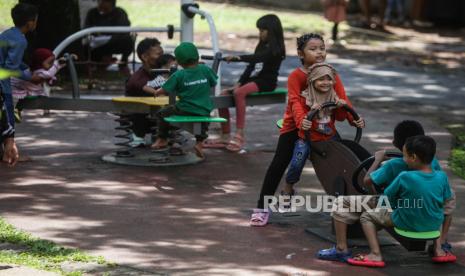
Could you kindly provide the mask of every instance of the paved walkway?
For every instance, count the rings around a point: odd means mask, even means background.
[[[84,112],[54,112],[49,118],[39,117],[40,112],[26,112],[24,122],[19,125],[18,139],[22,152],[32,156],[34,161],[21,164],[13,170],[1,170],[2,188],[0,208],[3,217],[16,226],[42,238],[49,239],[64,245],[78,247],[91,253],[102,255],[112,261],[155,272],[182,275],[247,275],[323,275],[332,274],[357,275],[361,273],[412,275],[420,274],[465,275],[465,222],[461,200],[465,198],[464,181],[450,174],[450,179],[455,187],[459,204],[451,231],[450,240],[459,259],[457,264],[441,266],[431,264],[428,257],[418,253],[409,253],[399,246],[383,248],[388,267],[381,270],[360,268],[317,260],[314,255],[318,249],[330,246],[328,242],[307,233],[303,230],[315,223],[304,214],[290,217],[274,216],[270,225],[264,228],[252,228],[248,226],[250,209],[254,207],[265,171],[272,157],[278,133],[274,123],[283,114],[283,105],[251,107],[247,122],[248,154],[231,154],[216,150],[207,150],[207,160],[202,165],[161,169],[118,166],[101,162],[100,157],[113,149],[112,140],[114,124],[110,115]],[[424,124],[426,131],[438,141],[439,157],[445,166],[452,138],[445,129],[423,116],[401,114],[371,107],[370,99],[376,99],[381,94],[395,101],[385,100],[390,103],[405,99],[416,101],[416,107],[447,102],[460,85],[447,81],[448,77],[411,72],[400,73],[393,69],[385,68],[381,71],[334,57],[328,60],[337,65],[351,97],[361,103],[357,110],[368,122],[361,144],[371,151],[390,146],[393,128],[398,121],[408,118],[418,120]],[[320,195],[323,191],[309,164],[298,187],[300,194]],[[290,58],[283,69],[283,76],[299,63],[296,58]],[[423,76],[424,83],[421,90],[406,90],[408,95],[398,92],[417,87]],[[340,129],[345,137],[353,135],[353,129],[346,127]],[[422,97],[428,94],[428,87],[432,87],[436,98]],[[457,96],[452,105],[464,106],[463,100]],[[445,87],[442,92],[435,87]]]

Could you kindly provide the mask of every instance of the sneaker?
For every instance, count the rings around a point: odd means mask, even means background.
[[[136,147],[145,146],[145,139],[137,136],[134,134],[132,134],[132,139],[130,143],[129,141],[129,146],[134,148]]]

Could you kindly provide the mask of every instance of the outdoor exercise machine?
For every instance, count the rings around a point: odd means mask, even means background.
[[[26,109],[68,110],[75,111],[110,112],[118,116],[116,120],[119,125],[116,129],[119,133],[115,136],[119,141],[114,145],[121,147],[116,152],[102,157],[106,161],[127,165],[148,166],[162,166],[183,165],[196,163],[203,160],[185,151],[179,151],[153,152],[147,149],[133,149],[128,146],[131,132],[131,123],[129,118],[133,113],[147,114],[148,120],[155,120],[155,114],[163,106],[169,103],[173,104],[175,98],[161,97],[154,98],[146,97],[120,97],[96,95],[86,96],[81,96],[78,77],[73,56],[67,53],[63,53],[69,69],[72,86],[71,95],[66,97],[55,96],[46,98],[35,98],[25,99],[21,104],[21,108]],[[194,16],[198,15],[207,20],[209,27],[212,44],[213,58],[212,67],[219,77],[218,84],[212,93],[212,99],[215,108],[234,107],[234,99],[232,95],[219,95],[221,88],[221,68],[220,64],[222,55],[220,51],[217,32],[212,16],[207,12],[200,9],[198,4],[191,0],[180,0],[181,28],[170,25],[166,27],[93,27],[82,30],[73,34],[61,42],[53,51],[57,58],[73,42],[95,33],[157,32],[161,33],[165,32],[170,40],[176,32],[180,33],[181,41],[193,41],[194,32],[193,27]],[[277,89],[276,91],[267,93],[257,93],[250,95],[247,101],[247,105],[261,105],[285,102],[287,91],[283,89]],[[179,116],[172,118],[166,118],[167,121],[195,134],[199,130],[201,122],[224,122],[223,118],[188,118]],[[180,138],[180,140],[187,141],[188,139]],[[160,69],[158,73],[164,73]]]

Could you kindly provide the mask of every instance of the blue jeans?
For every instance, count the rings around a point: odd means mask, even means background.
[[[294,149],[291,161],[288,170],[286,177],[286,183],[290,184],[294,184],[300,180],[301,174],[311,150],[310,143],[302,139],[298,139],[295,143]]]

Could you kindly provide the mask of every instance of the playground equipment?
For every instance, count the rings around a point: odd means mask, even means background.
[[[101,112],[110,112],[116,115],[118,124],[116,137],[119,141],[114,144],[120,148],[115,152],[102,157],[106,161],[127,165],[148,166],[163,166],[193,164],[202,160],[188,152],[183,145],[181,150],[157,152],[153,152],[147,149],[133,149],[128,146],[131,134],[131,124],[129,117],[135,113],[147,114],[147,120],[155,120],[155,114],[163,106],[167,104],[174,104],[175,98],[161,97],[155,99],[149,98],[117,97],[97,95],[87,96],[81,95],[79,88],[79,81],[72,55],[66,53],[62,55],[66,58],[72,84],[71,96],[65,97],[57,97],[25,99],[21,104],[22,109],[44,109]],[[215,108],[230,107],[234,106],[234,99],[232,95],[220,96],[221,70],[220,63],[222,55],[220,51],[218,37],[213,18],[208,12],[200,9],[198,4],[191,0],[180,0],[181,28],[170,25],[163,27],[93,27],[81,30],[62,41],[53,51],[57,58],[73,42],[95,33],[107,33],[150,32],[167,33],[168,38],[172,39],[175,32],[180,32],[181,41],[193,41],[194,32],[193,27],[193,21],[196,14],[208,22],[212,44],[213,58],[212,67],[219,77],[218,84],[212,93],[212,99]],[[257,93],[248,97],[247,105],[259,105],[285,102],[287,90],[281,89],[268,93]],[[177,118],[166,118],[170,123],[177,124],[182,128],[195,134],[202,122],[223,122],[222,118]],[[190,139],[181,137],[177,140],[186,141]],[[176,131],[178,135],[185,132]],[[160,74],[164,70],[158,70]]]
[[[378,194],[383,192],[379,187],[368,187],[364,186],[363,181],[366,171],[374,161],[374,157],[364,148],[359,143],[362,133],[362,129],[358,128],[354,140],[341,139],[316,142],[311,142],[311,153],[310,157],[316,174],[326,193],[333,196]],[[424,251],[426,246],[427,241],[435,240],[440,236],[440,231],[420,232],[411,232],[395,228],[385,230],[409,251]],[[348,227],[348,237],[355,238],[364,237],[360,224],[355,224]],[[352,116],[356,121],[360,117],[351,107],[343,106]],[[312,121],[319,110],[313,110],[308,115],[306,119]],[[322,108],[329,108],[337,106],[332,102],[322,104]],[[387,156],[393,158],[403,156],[398,153],[388,153]]]

